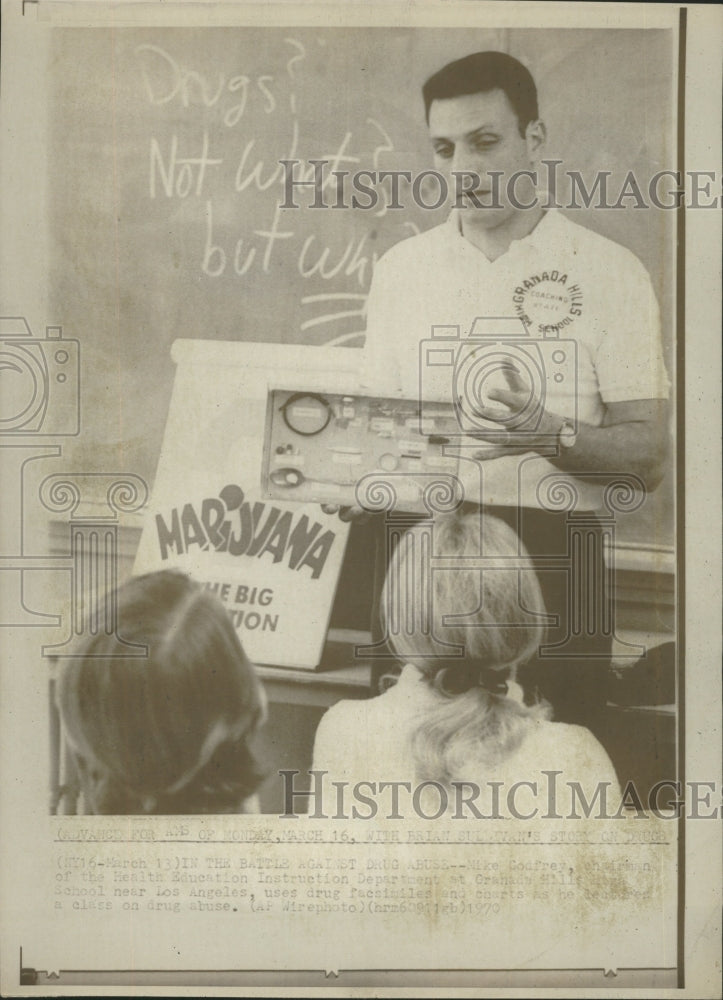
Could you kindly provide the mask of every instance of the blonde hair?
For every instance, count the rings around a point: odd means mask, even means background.
[[[222,603],[180,571],[161,571],[132,579],[111,596],[117,606],[117,636],[106,631],[82,639],[73,658],[60,662],[56,699],[68,742],[76,758],[88,811],[101,814],[234,812],[257,789],[262,776],[247,742],[266,712],[263,691]]]
[[[445,515],[417,525],[403,536],[391,560],[382,594],[382,616],[390,644],[398,658],[416,665],[439,699],[415,732],[411,743],[419,778],[448,781],[464,777],[472,760],[491,765],[514,752],[537,719],[549,717],[549,707],[541,703],[528,706],[505,696],[508,682],[515,680],[518,667],[533,658],[544,636],[542,621],[546,610],[535,571],[517,535],[502,521],[481,512],[465,515]]]

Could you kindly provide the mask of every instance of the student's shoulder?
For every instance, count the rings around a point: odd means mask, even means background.
[[[314,738],[314,766],[318,765],[320,761],[326,765],[329,759],[334,759],[339,747],[343,747],[348,741],[349,735],[357,732],[364,727],[363,710],[359,708],[363,703],[349,700],[338,702],[327,709],[317,726]]]
[[[365,714],[367,701],[342,700],[329,707],[322,717],[318,727],[318,731],[326,730],[332,728],[341,728],[349,725],[352,720],[357,719]]]
[[[336,771],[340,769],[354,767],[354,761],[367,752],[369,740],[374,738],[374,734],[386,733],[392,722],[387,711],[378,712],[377,707],[384,700],[382,696],[377,698],[357,700],[343,700],[330,707],[321,718],[314,737],[314,766]]]
[[[600,752],[604,753],[603,747],[589,729],[580,725],[544,720],[539,720],[530,733],[531,739],[542,745],[554,747],[558,753],[564,752],[567,756],[582,757],[597,757]]]
[[[329,708],[322,717],[317,732],[323,732],[343,730],[349,732],[359,726],[365,728],[393,719],[400,708],[400,692],[396,685],[385,692],[370,698],[355,700],[341,700]]]

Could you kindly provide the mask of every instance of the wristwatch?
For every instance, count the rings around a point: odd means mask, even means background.
[[[571,420],[566,418],[563,422],[558,434],[558,443],[562,449],[569,449],[575,446],[577,438],[577,431],[575,425]]]

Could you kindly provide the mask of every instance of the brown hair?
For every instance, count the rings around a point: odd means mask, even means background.
[[[429,123],[430,107],[434,100],[440,100],[500,89],[505,93],[518,119],[519,133],[524,136],[527,125],[539,117],[536,86],[529,70],[514,57],[500,51],[485,51],[471,54],[444,66],[426,81],[423,88],[426,119]]]
[[[223,605],[189,577],[177,571],[162,571],[133,578],[111,596],[117,607],[117,635],[103,631],[82,640],[73,658],[61,662],[56,698],[68,741],[76,756],[88,811],[106,814],[153,813],[166,814],[238,811],[241,802],[257,789],[262,775],[247,742],[264,716],[264,693]]]

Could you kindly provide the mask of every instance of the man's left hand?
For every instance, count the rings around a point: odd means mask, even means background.
[[[533,400],[531,405],[531,387],[524,380],[517,369],[510,365],[502,368],[507,387],[492,387],[488,393],[488,399],[502,403],[505,408],[481,404],[475,408],[475,416],[499,425],[495,428],[479,428],[468,432],[469,436],[477,440],[489,442],[493,447],[482,449],[474,456],[481,460],[532,450],[544,446],[554,446],[563,421],[560,417],[545,410],[541,400]],[[517,419],[528,409],[533,412],[537,410],[535,418],[535,434],[531,435],[526,428],[524,438],[516,439]]]

